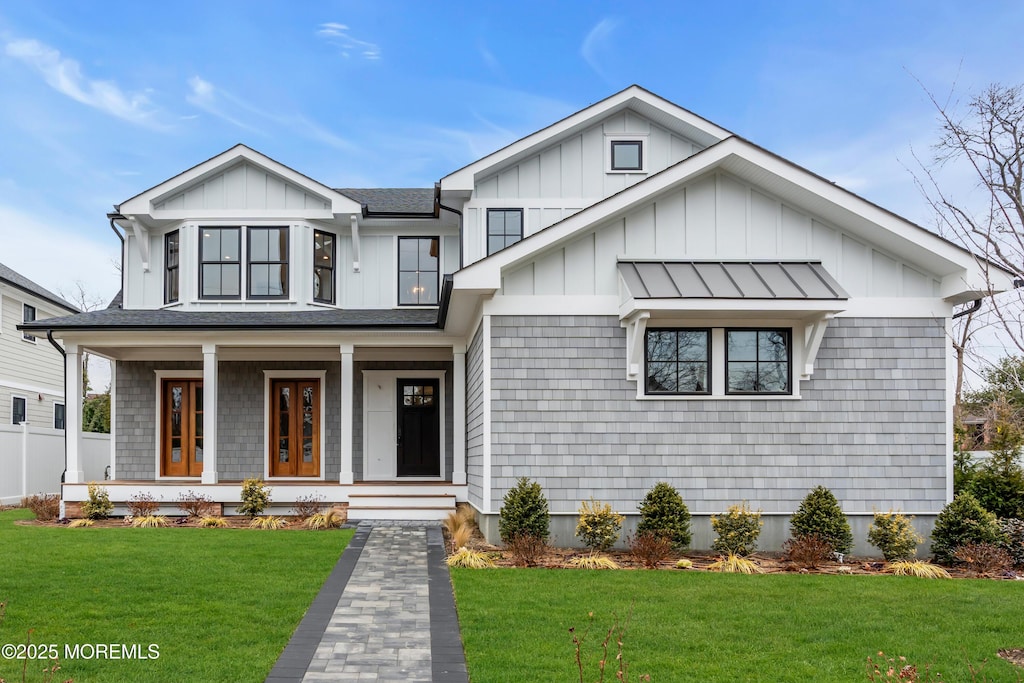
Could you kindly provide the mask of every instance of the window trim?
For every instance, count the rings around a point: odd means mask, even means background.
[[[235,225],[228,226],[198,225],[198,300],[226,301],[241,300],[243,291],[242,282],[244,269],[241,257],[244,246],[242,242],[243,238],[242,226]],[[203,257],[203,230],[216,230],[221,231],[234,230],[238,232],[239,258],[236,262],[219,260],[215,261],[205,261]],[[238,295],[205,295],[204,290],[204,270],[203,266],[208,264],[215,265],[233,264],[239,266]]]
[[[709,396],[713,395],[714,357],[712,339],[712,328],[708,327],[651,327],[644,330],[644,371],[642,379],[644,396]],[[706,336],[706,346],[707,354],[705,362],[706,368],[706,389],[702,391],[648,391],[648,376],[649,352],[648,335],[652,332],[682,332],[704,332]],[[680,363],[678,356],[673,362]]]
[[[442,267],[441,240],[440,235],[419,236],[415,235],[405,236],[398,235],[396,245],[396,303],[398,307],[437,307],[440,302],[441,277]],[[437,258],[437,269],[435,273],[436,282],[435,287],[437,298],[433,303],[402,303],[401,279],[404,272],[430,272],[419,270],[415,271],[401,270],[401,246],[402,240],[433,240],[437,242],[438,253]]]
[[[36,306],[27,303],[23,303],[23,323],[33,322],[36,321],[38,311]],[[31,343],[36,343],[36,336],[27,331],[23,331],[22,338],[25,341]],[[30,320],[27,316],[29,309],[32,313]]]
[[[275,225],[271,226],[245,226],[245,249],[246,257],[245,262],[246,282],[245,295],[246,300],[288,300],[290,293],[290,280],[291,276],[290,259],[290,226]],[[254,231],[270,231],[273,230],[284,230],[284,249],[283,260],[277,261],[266,260],[254,261],[252,257],[252,247],[253,241],[251,237]],[[257,295],[252,293],[253,279],[251,270],[254,265],[274,265],[283,266],[285,274],[282,294]]]
[[[11,403],[10,424],[17,426],[28,421],[28,400],[26,396],[15,394],[11,394]],[[15,406],[18,401],[21,401],[23,406],[23,419],[19,422],[15,420]]]
[[[319,303],[335,305],[337,298],[336,264],[337,262],[337,246],[338,238],[336,234],[332,232],[314,229],[313,236],[313,252],[314,256],[313,271],[314,282],[313,301]],[[325,266],[318,266],[315,261],[317,238],[320,235],[331,236],[331,264],[329,267]],[[331,285],[331,297],[328,299],[318,297],[317,294],[315,284],[316,271],[318,267],[330,271]]]
[[[780,327],[776,328],[770,327],[725,327],[724,332],[724,390],[726,395],[735,396],[788,396],[794,394],[793,368],[793,328]],[[788,391],[745,391],[731,390],[729,386],[729,345],[728,340],[730,332],[770,332],[783,333],[786,338],[787,354],[786,358]],[[755,348],[758,352],[755,362],[758,368],[762,362],[759,357],[759,347],[755,343]],[[751,362],[749,361],[733,361],[737,362]]]
[[[525,236],[524,210],[521,208],[510,207],[506,208],[500,207],[486,208],[485,223],[485,241],[487,257],[509,247],[523,240]],[[514,242],[505,244],[502,248],[495,251],[491,251],[490,246],[491,233],[490,228],[490,216],[495,212],[509,213],[514,212],[519,214],[519,225],[520,227],[518,237]],[[506,232],[500,235],[505,238],[509,236]]]
[[[649,144],[649,134],[631,134],[605,135],[605,172],[611,174],[648,174]],[[640,146],[639,155],[640,167],[615,167],[614,162],[614,147],[623,143],[634,143]]]
[[[176,229],[166,234],[164,238],[164,304],[167,305],[179,302],[181,298],[181,292],[180,288],[181,282],[180,274],[181,254],[181,240],[180,229]],[[173,266],[170,265],[170,245],[173,236],[177,248],[176,259]],[[176,296],[172,299],[169,293],[172,274],[177,292]]]
[[[53,423],[54,429],[62,430],[66,430],[66,421],[67,415],[66,408],[66,404],[58,401],[54,401],[53,406]],[[63,426],[57,427],[57,410],[59,406],[62,409],[61,422],[63,422]]]

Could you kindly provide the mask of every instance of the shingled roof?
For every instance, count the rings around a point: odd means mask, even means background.
[[[337,192],[365,206],[368,214],[429,215],[434,215],[435,203],[435,188],[335,188]]]
[[[80,313],[79,309],[59,296],[49,291],[1,263],[0,264],[0,281],[47,301],[71,313]]]

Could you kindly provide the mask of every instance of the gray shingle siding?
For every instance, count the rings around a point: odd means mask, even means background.
[[[467,429],[466,448],[466,466],[469,501],[478,507],[483,506],[483,473],[482,469],[483,455],[483,409],[484,405],[483,392],[483,381],[484,359],[482,325],[474,336],[467,350],[466,425]]]
[[[581,498],[592,496],[631,512],[654,482],[665,479],[677,487],[693,513],[716,513],[743,499],[769,513],[792,513],[810,488],[822,483],[832,489],[848,514],[897,507],[912,512],[938,512],[945,502],[946,462],[945,358],[947,345],[942,327],[931,319],[836,319],[831,322],[820,349],[813,378],[802,383],[800,400],[636,400],[636,384],[625,379],[625,332],[614,316],[518,316],[491,318],[491,397],[492,499],[498,503],[520,475],[541,481],[554,512],[575,512]]]

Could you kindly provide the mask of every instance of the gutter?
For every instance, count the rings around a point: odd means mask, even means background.
[[[125,243],[125,236],[120,232],[114,222],[119,219],[125,219],[125,217],[119,213],[108,213],[107,216],[108,217],[111,229],[117,236],[121,243],[121,266],[120,270],[121,280],[122,306],[123,308],[124,284],[125,274],[124,270],[125,257],[124,259]]]
[[[53,339],[53,330],[47,330],[47,339],[52,346],[59,352],[64,360],[63,368],[65,395],[65,416],[64,441],[64,469],[61,476],[61,484],[65,483],[67,468],[67,404],[69,399],[66,395],[67,385],[67,376],[66,351]]]

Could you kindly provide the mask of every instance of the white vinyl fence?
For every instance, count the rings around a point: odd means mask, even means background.
[[[24,423],[20,425],[0,425],[0,504],[18,504],[24,496],[40,493],[60,493],[60,483],[65,464],[64,451],[64,431]],[[106,467],[110,464],[110,434],[83,433],[82,438],[82,464],[86,481],[103,481]]]

